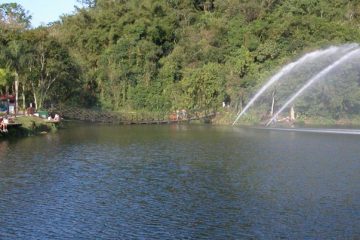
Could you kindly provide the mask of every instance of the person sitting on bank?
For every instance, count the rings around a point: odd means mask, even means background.
[[[60,117],[59,114],[56,114],[52,113],[48,116],[47,120],[50,121],[60,121]]]
[[[34,115],[35,111],[35,108],[34,108],[32,103],[30,103],[30,105],[26,110],[25,115],[30,116]]]
[[[59,114],[55,114],[54,118],[52,119],[55,121],[60,121],[60,117]]]
[[[181,117],[184,121],[187,117],[187,113],[185,109],[182,109],[181,112]]]
[[[7,126],[8,126],[9,121],[6,115],[3,119],[2,117],[2,120],[0,124],[0,128],[2,132],[8,132]]]

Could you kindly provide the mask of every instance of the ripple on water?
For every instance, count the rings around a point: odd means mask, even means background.
[[[27,139],[8,144],[8,148],[13,150],[0,160],[0,239],[7,239],[227,239],[302,239],[307,238],[326,239],[330,238],[349,239],[359,237],[360,196],[359,187],[359,163],[357,154],[358,136],[335,138],[317,134],[277,132],[254,130],[243,130],[239,132],[226,128],[160,126],[152,127],[92,127],[60,132],[56,137]]]

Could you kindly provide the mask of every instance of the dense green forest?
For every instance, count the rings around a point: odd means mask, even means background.
[[[232,110],[237,111],[245,104],[255,89],[282,66],[305,53],[319,48],[337,44],[360,42],[360,2],[356,0],[201,0],[81,0],[81,7],[72,15],[62,16],[60,22],[55,22],[43,27],[33,28],[29,24],[31,17],[19,4],[0,4],[0,83],[2,92],[13,92],[17,81],[19,86],[20,101],[19,105],[25,107],[30,102],[35,102],[38,108],[46,107],[50,102],[116,111],[125,110],[171,111],[182,108],[198,111],[220,108],[222,101],[229,102]]]

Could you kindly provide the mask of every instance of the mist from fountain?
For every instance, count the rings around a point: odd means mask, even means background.
[[[263,86],[251,99],[240,113],[238,113],[236,118],[232,125],[235,125],[242,115],[244,115],[246,112],[263,93],[279,80],[290,73],[291,73],[291,71],[309,61],[310,60],[315,59],[321,57],[325,55],[332,54],[340,50],[346,52],[358,46],[358,44],[349,44],[340,47],[336,46],[333,46],[326,49],[320,50],[319,50],[306,54],[302,57],[296,61],[290,63],[285,66],[267,81]]]
[[[274,115],[267,123],[266,126],[269,126],[272,122],[276,121],[275,120],[282,111],[286,108],[308,88],[317,81],[326,75],[341,64],[360,52],[360,48],[358,48],[346,54],[321,71],[309,80],[293,95],[288,99],[285,103]]]

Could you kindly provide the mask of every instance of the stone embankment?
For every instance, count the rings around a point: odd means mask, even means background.
[[[170,121],[170,120],[167,114],[154,113],[150,114],[130,112],[124,113],[104,111],[73,107],[63,107],[61,106],[50,109],[49,108],[49,112],[55,112],[59,114],[62,118],[72,120],[76,120],[85,121],[106,123],[121,124],[130,124],[153,123],[160,123],[166,121]]]
[[[89,121],[94,122],[115,123],[119,123],[125,120],[125,119],[118,114],[109,112],[99,111],[88,109],[72,107],[65,107],[59,106],[61,107],[57,107],[50,109],[49,108],[49,112],[55,112],[59,114],[63,118],[72,120]]]
[[[74,107],[69,107],[60,106],[47,110],[50,112],[54,112],[60,114],[61,117],[65,119],[85,121],[107,123],[120,124],[161,124],[181,122],[185,121],[202,120],[207,120],[212,118],[216,115],[213,113],[187,113],[177,116],[176,113],[154,113],[132,112],[113,112],[80,108]]]

